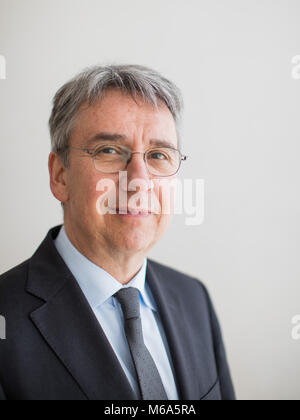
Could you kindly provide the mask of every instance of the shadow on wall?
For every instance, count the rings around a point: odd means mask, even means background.
[[[1,80],[5,80],[6,78],[6,58],[2,55],[0,55],[0,78]]]

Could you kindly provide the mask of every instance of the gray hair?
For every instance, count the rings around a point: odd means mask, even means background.
[[[158,108],[160,100],[166,105],[174,117],[179,140],[180,142],[180,127],[183,102],[181,93],[177,86],[173,83],[154,70],[143,66],[135,65],[110,65],[106,66],[97,66],[89,68],[80,73],[60,88],[53,99],[53,108],[49,123],[52,151],[57,153],[62,159],[65,166],[68,166],[69,149],[69,140],[71,132],[79,110],[82,104],[86,102],[91,105],[97,100],[101,100],[103,93],[107,90],[112,88],[121,90],[131,95],[135,101],[139,95],[146,102]]]

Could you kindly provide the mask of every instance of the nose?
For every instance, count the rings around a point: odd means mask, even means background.
[[[127,175],[128,185],[131,181],[138,179],[144,182],[139,183],[140,187],[140,190],[148,191],[153,188],[153,183],[149,174],[145,160],[142,152],[133,152],[131,159],[128,164],[126,169],[127,171]]]

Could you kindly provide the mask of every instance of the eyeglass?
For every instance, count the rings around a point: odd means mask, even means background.
[[[152,148],[144,152],[134,152],[129,148],[125,146],[115,145],[102,145],[94,149],[80,148],[70,146],[67,148],[83,151],[89,154],[93,159],[94,166],[97,171],[108,174],[117,173],[126,169],[134,154],[142,154],[148,170],[150,174],[161,177],[167,177],[177,174],[181,166],[181,162],[187,160],[188,156],[182,155],[180,151],[174,148],[168,147],[160,147]]]

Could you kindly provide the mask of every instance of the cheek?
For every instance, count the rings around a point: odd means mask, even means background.
[[[96,199],[97,192],[96,189],[96,182],[93,180],[89,178],[82,177],[78,179],[77,178],[76,185],[74,185],[74,194],[76,197],[76,199],[80,199],[82,201],[87,205],[91,205],[93,200]]]
[[[171,215],[160,215],[160,217],[155,221],[156,225],[153,229],[153,232],[155,232],[154,239],[155,237],[155,241],[157,241],[161,239],[167,230],[170,224],[172,217]]]
[[[75,173],[70,172],[70,177],[69,181],[70,189],[70,201],[75,203],[80,208],[88,208],[91,210],[93,206],[96,207],[96,201],[100,194],[104,194],[100,191],[97,191],[97,185],[99,181],[99,175],[87,170],[85,171],[83,167],[82,170],[74,172]]]
[[[154,192],[156,199],[159,203],[161,209],[161,213],[167,218],[172,216],[174,212],[174,208],[176,188],[176,180],[168,180],[158,181],[155,187]]]

